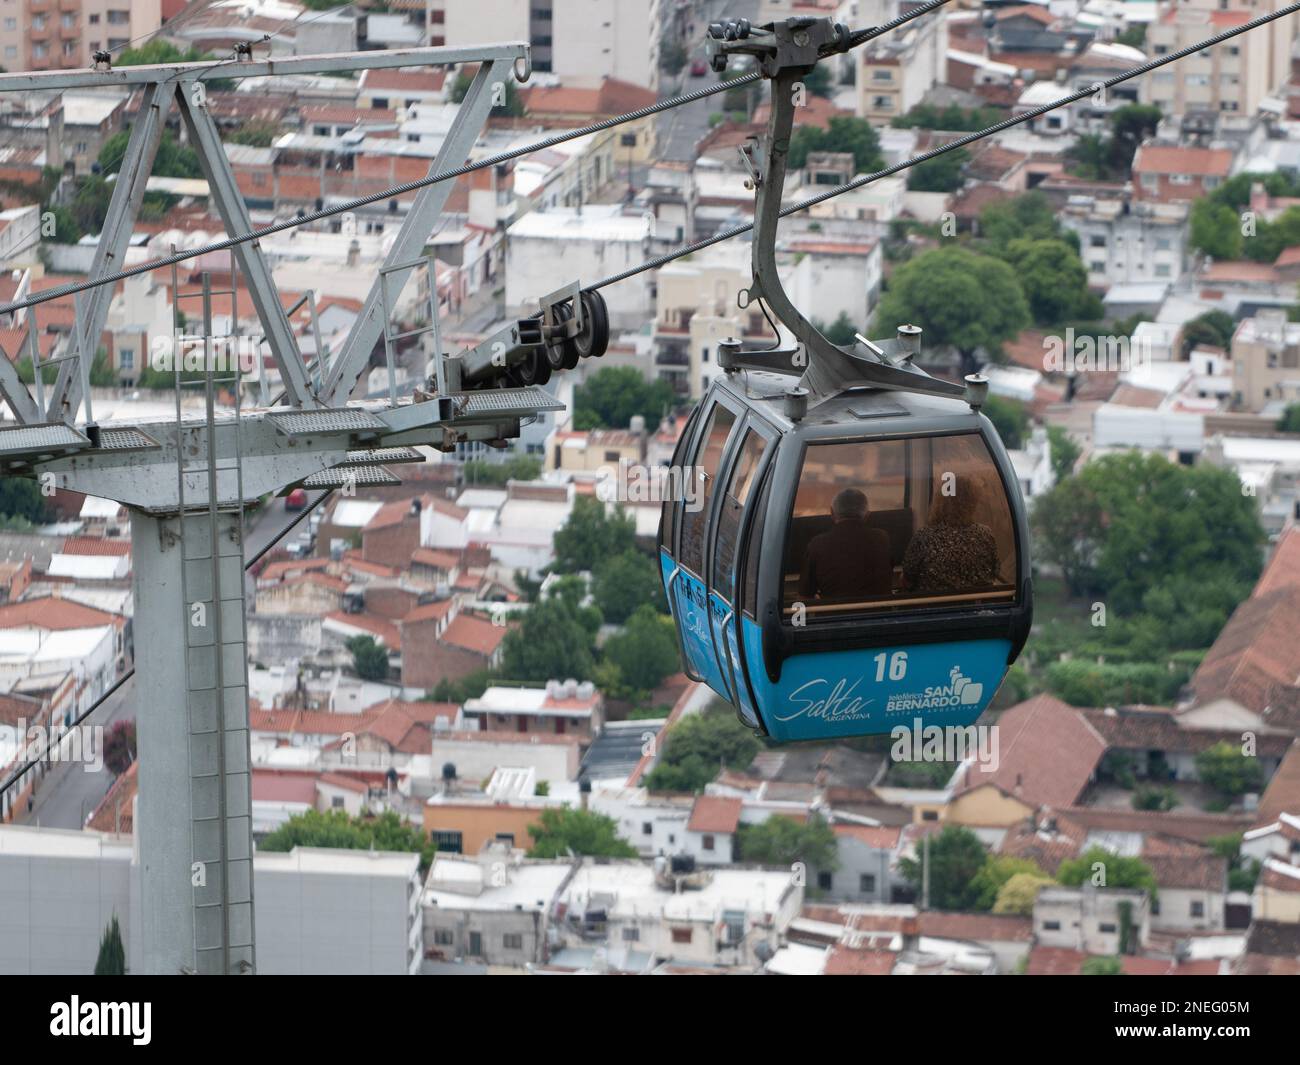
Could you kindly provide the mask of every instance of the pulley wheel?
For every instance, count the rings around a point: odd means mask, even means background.
[[[577,356],[570,340],[560,336],[554,336],[545,342],[545,354],[547,363],[552,370],[569,369],[574,368],[567,364],[569,360],[569,353],[572,352],[574,366],[577,361]],[[556,327],[561,326],[572,318],[572,307],[565,303],[556,305],[554,309],[554,320]]]
[[[584,358],[601,357],[608,348],[609,330],[607,309],[602,296],[597,291],[588,291],[581,294],[584,318],[584,327],[573,340],[580,356]]]

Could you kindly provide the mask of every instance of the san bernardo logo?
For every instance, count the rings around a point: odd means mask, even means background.
[[[982,700],[984,685],[962,674],[960,666],[954,665],[950,672],[950,684],[941,686],[929,686],[918,692],[898,693],[890,696],[886,705],[886,713],[907,713],[977,705]]]

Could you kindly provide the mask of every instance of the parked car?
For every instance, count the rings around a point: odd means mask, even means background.
[[[296,511],[301,510],[307,505],[308,499],[305,489],[301,488],[296,488],[287,494],[284,505],[286,511]]]
[[[697,58],[691,62],[689,71],[691,77],[700,77],[706,75],[709,66],[703,58]]]

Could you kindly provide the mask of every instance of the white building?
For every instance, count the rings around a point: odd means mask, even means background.
[[[0,268],[8,269],[19,261],[25,262],[32,257],[28,254],[34,249],[40,238],[41,211],[38,205],[32,204],[0,211]]]
[[[1079,234],[1081,255],[1088,273],[1088,285],[1107,289],[1113,284],[1135,284],[1154,280],[1177,281],[1187,268],[1187,204],[1108,199],[1076,194],[1070,198],[1061,217],[1063,225]]]
[[[523,41],[531,43],[535,71],[554,73],[568,84],[592,87],[608,76],[657,90],[659,79],[659,48],[663,33],[661,9],[667,6],[662,0],[482,0],[474,4],[449,0],[426,0],[430,43],[464,47],[490,41]]]
[[[645,215],[624,215],[620,205],[592,205],[530,212],[512,224],[507,231],[506,270],[506,303],[509,314],[535,308],[537,299],[572,281],[580,281],[585,285],[638,265],[649,256],[652,218]],[[640,329],[653,313],[653,275],[648,271],[604,291],[612,329]]]
[[[1133,946],[1146,947],[1150,929],[1148,894],[1141,890],[1110,888],[1080,888],[1048,887],[1039,892],[1033,909],[1033,925],[1037,943],[1042,946],[1070,949],[1096,955],[1116,955],[1120,953],[1121,930],[1125,922],[1122,911],[1127,908]]]

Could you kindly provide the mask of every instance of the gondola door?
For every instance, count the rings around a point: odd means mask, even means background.
[[[709,602],[710,625],[716,655],[731,693],[731,698],[743,721],[755,728],[761,727],[745,675],[738,636],[740,596],[742,579],[739,571],[746,557],[744,538],[755,517],[748,511],[757,495],[757,486],[774,450],[777,434],[775,430],[751,416],[743,426],[735,446],[731,449],[722,479],[725,488],[719,500],[709,538],[712,548],[710,561]]]
[[[684,662],[688,675],[703,682],[730,701],[733,696],[722,660],[716,650],[710,624],[706,578],[710,549],[712,515],[719,493],[715,490],[721,469],[726,469],[741,413],[738,407],[714,394],[703,409],[698,434],[682,451],[686,464],[677,464],[681,492],[673,505],[675,549],[670,565],[665,561],[665,586],[681,640]]]

